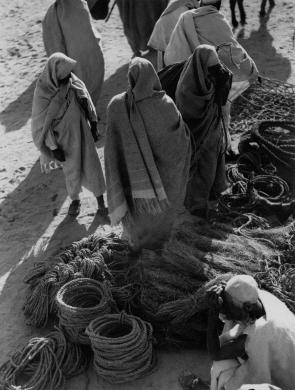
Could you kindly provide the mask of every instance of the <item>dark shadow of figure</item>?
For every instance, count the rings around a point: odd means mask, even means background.
[[[290,61],[287,57],[283,57],[276,49],[273,45],[274,37],[268,32],[267,23],[273,8],[269,8],[264,18],[260,18],[260,25],[258,30],[252,30],[250,36],[245,39],[244,36],[244,27],[240,30],[237,36],[238,40],[248,53],[254,59],[260,74],[260,75],[265,76],[283,81],[285,81],[290,77],[292,70]]]
[[[22,128],[27,122],[31,116],[31,109],[33,96],[36,83],[35,79],[29,86],[19,97],[8,105],[0,114],[0,121],[5,127],[7,132],[18,130]]]
[[[232,23],[233,27],[236,28],[239,24],[236,18],[235,9],[237,3],[239,5],[238,6],[240,14],[240,21],[241,25],[245,25],[246,23],[246,13],[244,8],[243,3],[244,0],[230,0],[230,4]],[[260,12],[259,13],[260,17],[264,17],[266,14],[266,9],[265,11],[267,0],[261,0]],[[274,0],[269,0],[269,3],[270,9],[274,7],[276,5],[275,4]]]

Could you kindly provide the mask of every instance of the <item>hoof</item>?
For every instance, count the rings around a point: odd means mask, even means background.
[[[259,15],[261,18],[265,16],[266,14],[265,10],[261,10],[259,14]]]
[[[238,27],[238,21],[236,20],[232,20],[232,24],[234,28]]]

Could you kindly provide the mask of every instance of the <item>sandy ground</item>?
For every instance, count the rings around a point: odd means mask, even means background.
[[[86,191],[82,196],[83,207],[80,216],[75,220],[66,216],[69,200],[66,195],[62,171],[57,171],[49,175],[42,175],[39,168],[38,153],[32,142],[30,131],[31,104],[35,82],[46,61],[41,32],[41,21],[51,1],[43,0],[0,0],[0,182],[0,317],[0,343],[1,347],[0,364],[4,362],[10,351],[37,331],[27,326],[22,311],[25,293],[24,276],[37,257],[48,258],[60,248],[99,229],[108,230],[112,229],[96,213],[96,200]],[[235,32],[240,41],[254,58],[260,70],[261,74],[295,84],[294,25],[295,1],[291,0],[279,1],[276,7],[261,21],[258,17],[259,5],[257,0],[253,1],[244,0],[249,23],[243,28],[238,28]],[[112,96],[122,91],[126,83],[127,64],[132,54],[124,36],[117,9],[116,8],[109,22],[95,22],[96,27],[101,29],[106,67],[105,83],[98,110],[102,118],[100,126],[104,132],[106,105]],[[162,352],[159,357],[158,370],[144,380],[131,385],[118,387],[122,389],[178,389],[177,377],[183,368],[188,368],[208,379],[209,371],[209,362],[205,352],[189,351],[177,351],[175,352]],[[69,381],[67,389],[97,389],[97,382],[92,372]],[[228,15],[228,2],[225,0],[224,9]],[[110,389],[114,387],[103,384],[101,388]],[[102,149],[98,149],[98,153],[102,159]]]

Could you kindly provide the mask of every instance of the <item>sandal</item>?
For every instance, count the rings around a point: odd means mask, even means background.
[[[73,216],[78,216],[80,212],[81,205],[81,201],[79,200],[73,200],[70,205],[68,211],[68,215]]]

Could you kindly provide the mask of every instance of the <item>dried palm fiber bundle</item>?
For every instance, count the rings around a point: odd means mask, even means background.
[[[261,77],[259,82],[254,83],[241,95],[233,102],[231,110],[231,131],[233,134],[240,133],[250,130],[255,126],[258,121],[267,120],[290,121],[295,121],[295,115],[294,111],[295,101],[295,86],[291,84],[286,83],[276,80]]]
[[[74,376],[78,375],[86,371],[88,367],[90,362],[91,352],[88,348],[82,345],[75,343],[71,342],[65,335],[63,331],[59,328],[55,326],[55,329],[47,335],[47,338],[52,340],[54,343],[54,352],[60,368],[65,378],[70,378]]]
[[[153,347],[153,329],[150,323],[144,321],[138,317],[123,313],[118,314],[110,314],[99,317],[93,320],[88,327],[86,331],[91,341],[91,345],[94,353],[94,368],[97,376],[102,378],[108,382],[114,384],[129,382],[142,377],[147,374],[154,368],[155,362]]]
[[[206,292],[208,287],[206,283],[215,283],[229,275],[244,273],[254,275],[261,270],[265,262],[276,262],[280,254],[278,250],[268,243],[260,242],[254,239],[238,235],[232,226],[223,224],[219,227],[205,222],[198,218],[187,215],[174,229],[171,238],[161,251],[143,250],[138,260],[129,274],[129,278],[138,284],[138,289],[133,301],[131,312],[152,323],[157,341],[161,344],[171,343],[184,345],[188,344],[199,346],[205,338],[203,333],[206,328],[207,317]],[[175,317],[175,313],[179,314],[179,319]]]
[[[105,283],[101,283],[95,280],[87,278],[80,278],[71,281],[62,286],[58,292],[56,298],[58,309],[59,325],[66,334],[67,334],[71,341],[86,345],[91,343],[87,335],[85,335],[85,330],[91,321],[95,318],[104,314],[107,314],[117,310],[116,305],[112,297],[109,286]]]
[[[25,279],[29,285],[29,289],[24,308],[24,313],[28,319],[29,324],[38,327],[45,327],[50,318],[56,316],[56,295],[58,290],[68,281],[83,277],[87,277],[95,280],[102,281],[116,279],[118,264],[125,264],[132,255],[126,240],[120,239],[116,234],[112,233],[108,235],[92,235],[77,242],[64,249],[56,256],[48,260],[52,265],[49,265],[44,262],[35,264],[34,268],[29,272]],[[124,299],[127,293],[125,287],[124,294],[118,289],[117,294],[121,299],[121,304],[124,305]],[[114,268],[113,274],[110,270],[109,266]]]
[[[6,363],[4,363],[0,369],[0,373],[2,388],[6,390],[14,390],[19,388],[26,390],[34,390],[61,389],[64,387],[65,379],[54,351],[55,345],[54,341],[52,339],[45,337],[34,337],[25,346],[15,352]]]
[[[267,266],[264,271],[256,274],[255,277],[260,287],[269,291],[275,295],[286,304],[293,313],[295,313],[295,264],[284,263],[279,266],[280,267]]]

